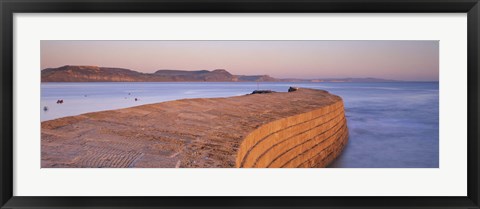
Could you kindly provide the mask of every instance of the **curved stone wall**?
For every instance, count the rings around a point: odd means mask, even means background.
[[[276,92],[261,94],[252,94],[223,98],[203,98],[178,100],[114,110],[96,112],[45,121],[41,123],[42,168],[59,167],[87,167],[92,168],[105,167],[172,168],[221,168],[244,167],[274,168],[287,167],[324,167],[331,163],[340,153],[347,142],[348,134],[342,98],[322,90],[299,88],[291,88],[291,92]]]
[[[325,167],[329,164],[340,154],[347,142],[348,138],[348,130],[344,110],[343,101],[339,100],[333,104],[308,112],[292,116],[274,121],[261,126],[245,137],[241,144],[237,153],[236,162],[236,167],[251,168],[290,168]]]

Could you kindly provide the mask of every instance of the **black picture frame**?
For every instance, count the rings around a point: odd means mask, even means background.
[[[0,0],[1,20],[1,54],[0,58],[1,68],[0,115],[1,119],[0,168],[0,202],[1,208],[314,208],[460,208],[479,208],[479,147],[478,138],[480,129],[478,124],[479,108],[479,48],[479,22],[480,5],[478,0],[338,0],[334,1],[330,0],[82,0]],[[155,13],[159,12],[172,13],[202,12],[225,13],[256,13],[260,12],[273,13],[287,12],[298,13],[457,13],[467,13],[468,23],[468,166],[468,194],[464,197],[354,197],[31,197],[13,196],[13,111],[15,107],[13,103],[13,14],[18,13]]]

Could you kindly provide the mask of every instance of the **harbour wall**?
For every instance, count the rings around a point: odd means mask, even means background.
[[[236,167],[243,168],[299,168],[326,167],[341,153],[348,140],[348,130],[344,110],[343,100],[339,100],[333,104],[311,111],[270,122],[259,127],[246,136],[242,142],[236,156]]]

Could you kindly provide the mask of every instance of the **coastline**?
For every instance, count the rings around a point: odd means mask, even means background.
[[[71,116],[42,122],[42,168],[59,167],[132,167],[155,168],[182,167],[222,168],[237,167],[325,167],[339,155],[349,137],[344,114],[342,99],[325,91],[309,89],[299,89],[298,91],[286,93],[273,93],[257,95],[247,95],[223,98],[210,98],[186,99],[143,105],[121,109],[88,113],[76,116]]]

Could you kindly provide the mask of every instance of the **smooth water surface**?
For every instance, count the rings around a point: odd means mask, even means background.
[[[326,90],[334,94],[341,96],[344,100],[349,132],[349,142],[342,154],[330,167],[363,168],[411,168],[415,167],[426,168],[439,167],[439,99],[438,82],[364,83],[294,83],[272,82],[259,83],[187,82],[137,83],[128,82],[124,83],[90,83],[42,83],[41,90],[41,121],[90,112],[122,108],[186,98],[215,97],[224,97],[242,95],[250,93],[258,88],[284,92],[291,86],[320,89]],[[64,104],[55,104],[58,99],[63,99]]]

